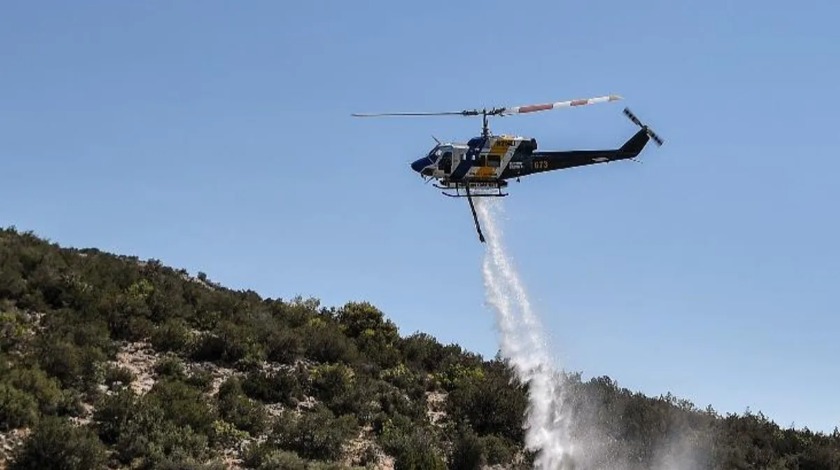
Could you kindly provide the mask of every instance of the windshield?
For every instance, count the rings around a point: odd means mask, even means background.
[[[440,147],[442,146],[438,145],[437,145],[427,154],[427,158],[432,162],[434,162],[438,159],[442,153]]]

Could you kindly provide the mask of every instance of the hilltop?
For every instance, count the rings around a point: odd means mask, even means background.
[[[420,332],[403,336],[387,315],[368,302],[351,302],[338,307],[323,307],[317,299],[270,299],[248,290],[233,290],[157,261],[87,249],[62,247],[36,235],[10,228],[0,233],[0,468],[144,468],[215,468],[306,469],[380,468],[412,469],[530,468],[534,455],[524,449],[522,424],[528,388],[516,384],[511,371],[502,358],[485,358]],[[780,427],[759,413],[721,415],[670,395],[651,398],[620,387],[607,376],[584,381],[578,373],[565,376],[570,391],[568,405],[587,427],[575,431],[604,445],[604,460],[619,454],[630,468],[651,468],[663,462],[662,448],[676,449],[680,463],[698,468],[840,468],[840,432],[826,434]]]

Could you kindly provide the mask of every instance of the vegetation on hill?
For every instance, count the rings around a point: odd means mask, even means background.
[[[315,299],[270,300],[250,291],[234,291],[152,260],[108,254],[95,249],[66,249],[32,234],[11,228],[0,231],[0,459],[11,469],[46,468],[194,468],[323,469],[389,467],[400,469],[478,468],[497,465],[507,468],[529,468],[533,456],[523,450],[526,389],[513,380],[512,372],[500,358],[487,359],[419,332],[405,337],[373,304],[352,302],[338,308],[321,306]],[[782,428],[759,414],[719,416],[712,408],[702,410],[672,396],[652,398],[623,389],[606,376],[586,381],[571,373],[569,405],[589,426],[578,430],[594,441],[609,443],[611,455],[620,455],[635,468],[651,468],[661,457],[659,450],[680,436],[679,448],[695,450],[680,457],[706,468],[840,468],[840,435]]]

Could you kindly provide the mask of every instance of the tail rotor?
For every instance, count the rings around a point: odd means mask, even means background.
[[[644,130],[648,135],[658,146],[662,146],[664,142],[655,132],[646,125],[641,122],[630,110],[631,109],[624,107],[623,113],[635,124]]]

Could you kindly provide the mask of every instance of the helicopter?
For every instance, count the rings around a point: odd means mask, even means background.
[[[618,148],[598,150],[539,150],[536,138],[507,134],[495,135],[489,131],[488,117],[516,115],[618,101],[624,99],[619,95],[613,94],[591,98],[511,107],[497,107],[457,111],[425,112],[353,113],[352,117],[433,116],[482,116],[482,134],[471,138],[466,142],[443,142],[433,137],[437,144],[425,155],[409,165],[427,183],[436,179],[435,186],[446,196],[457,198],[467,197],[480,242],[485,242],[473,201],[473,197],[504,197],[508,195],[504,190],[512,178],[519,182],[521,177],[546,172],[622,160],[635,159],[651,139],[660,147],[664,142],[654,131],[644,124],[626,106],[622,113],[640,129]]]

